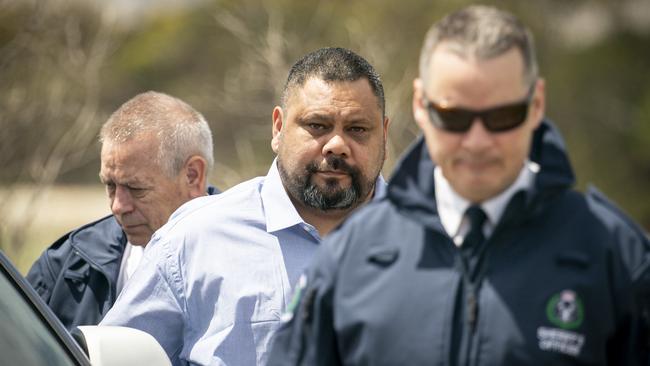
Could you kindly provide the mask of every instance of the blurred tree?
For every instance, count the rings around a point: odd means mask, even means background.
[[[0,12],[0,40],[0,85],[4,85],[0,92],[0,128],[3,132],[0,147],[0,180],[5,187],[0,198],[0,224],[2,249],[11,253],[17,251],[34,214],[32,205],[63,172],[83,164],[93,155],[100,101],[100,73],[110,50],[110,26],[96,9],[57,1],[49,2],[34,1],[17,3],[3,3]],[[32,184],[36,188],[31,191],[28,204],[19,216],[10,217],[6,205],[18,184]]]
[[[36,184],[35,201],[44,188],[56,182],[96,182],[99,163],[95,134],[110,112],[137,93],[153,89],[181,97],[206,115],[214,133],[216,166],[210,181],[225,189],[247,178],[265,173],[273,156],[270,146],[271,110],[279,99],[289,66],[305,53],[324,46],[341,46],[355,50],[368,59],[383,77],[387,99],[387,112],[392,121],[385,175],[389,175],[398,156],[419,132],[411,117],[411,95],[421,43],[430,24],[445,14],[472,2],[463,0],[430,1],[352,0],[212,0],[184,2],[149,2],[147,8],[128,1],[112,2],[71,0],[27,1],[0,0],[0,127],[2,131],[0,147],[0,181],[6,188],[21,183]],[[650,229],[650,192],[645,188],[650,179],[650,34],[650,3],[646,0],[592,0],[528,2],[517,0],[497,0],[490,2],[517,14],[534,30],[542,74],[547,80],[547,113],[563,130],[582,188],[592,181],[635,217]],[[18,235],[29,223],[33,213],[23,212],[18,223],[8,223],[3,205],[9,193],[0,198],[0,224],[5,238]]]

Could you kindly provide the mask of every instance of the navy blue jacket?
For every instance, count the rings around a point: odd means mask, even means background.
[[[647,240],[633,224],[596,195],[589,199],[571,189],[574,177],[559,134],[547,121],[535,133],[530,158],[541,166],[532,191],[517,193],[509,203],[499,223],[481,251],[472,258],[478,263],[474,271],[464,270],[460,250],[444,230],[437,212],[432,164],[423,139],[418,140],[397,167],[384,200],[365,206],[326,239],[304,281],[299,282],[296,298],[276,336],[269,365],[636,365],[639,355],[638,322],[633,302],[631,277],[621,258],[621,251],[631,249],[648,251]],[[637,243],[620,243],[623,239]]]
[[[85,225],[66,234],[53,243],[37,260],[30,269],[26,277],[28,281],[58,317],[67,329],[71,331],[78,325],[97,325],[115,302],[117,295],[117,282],[123,254],[127,243],[127,237],[112,214],[93,222]],[[208,194],[215,194],[219,191],[211,185],[208,189]]]

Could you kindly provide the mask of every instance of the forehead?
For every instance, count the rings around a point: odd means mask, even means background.
[[[523,58],[518,50],[513,48],[498,56],[486,59],[478,59],[471,55],[462,55],[451,47],[443,43],[434,50],[429,63],[427,80],[423,80],[428,97],[442,104],[465,104],[470,100],[473,107],[489,106],[499,103],[521,99],[528,87],[525,83]]]
[[[364,78],[353,81],[325,81],[316,77],[311,77],[301,86],[296,86],[289,96],[287,103],[287,110],[290,117],[303,115],[311,112],[327,114],[336,117],[350,118],[357,116],[363,116],[370,119],[381,119],[381,111],[377,98],[371,88],[369,81]]]
[[[162,174],[156,159],[158,148],[158,142],[156,138],[152,136],[145,135],[137,136],[124,142],[104,141],[101,151],[101,169],[100,174],[104,179],[123,180],[130,180]]]

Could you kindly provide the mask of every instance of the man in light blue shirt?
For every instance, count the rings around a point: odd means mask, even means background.
[[[339,48],[324,48],[306,55],[291,68],[282,97],[282,105],[273,109],[272,149],[278,155],[265,177],[259,177],[240,184],[218,196],[197,199],[181,207],[153,237],[135,274],[101,324],[135,327],[152,334],[161,344],[175,365],[193,364],[208,365],[253,365],[265,363],[270,339],[288,303],[298,276],[308,264],[322,237],[339,225],[355,208],[371,199],[383,195],[385,183],[379,174],[385,158],[385,149],[389,120],[385,116],[383,88],[379,77],[368,62],[351,51]]]

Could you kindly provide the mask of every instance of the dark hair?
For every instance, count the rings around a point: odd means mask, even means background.
[[[363,58],[350,50],[343,48],[333,47],[331,48],[322,48],[309,53],[296,62],[291,68],[282,93],[282,105],[285,107],[291,91],[296,87],[301,87],[311,77],[317,77],[322,80],[327,81],[355,81],[365,77],[368,80],[372,90],[378,101],[378,105],[382,112],[383,117],[385,114],[385,103],[383,86],[379,76],[371,64]]]

